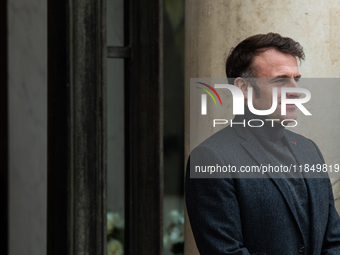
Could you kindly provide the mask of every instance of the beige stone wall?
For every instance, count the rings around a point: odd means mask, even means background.
[[[340,8],[339,1],[331,0],[314,1],[310,0],[301,0],[297,1],[289,0],[276,1],[270,0],[215,0],[211,1],[197,0],[186,0],[185,65],[186,114],[185,133],[186,148],[185,152],[187,157],[190,151],[189,144],[190,129],[189,124],[189,88],[190,78],[212,78],[225,77],[224,63],[230,49],[242,40],[249,36],[260,33],[277,32],[284,36],[292,37],[303,45],[306,56],[306,60],[301,64],[300,71],[303,77],[316,78],[340,78]],[[340,139],[340,133],[325,134],[321,126],[323,122],[317,122],[310,130],[306,128],[298,131],[316,142],[323,153],[327,163],[339,163]],[[185,254],[198,254],[187,218],[186,219]],[[318,102],[318,107],[325,105],[330,108],[329,115],[323,118],[331,117],[336,111],[337,105],[336,100],[330,103],[328,97],[323,98],[325,104]],[[340,198],[340,188],[339,183],[333,185],[334,194],[336,198]],[[334,89],[334,94],[340,94],[340,86]],[[340,203],[336,202],[338,212],[340,208]]]

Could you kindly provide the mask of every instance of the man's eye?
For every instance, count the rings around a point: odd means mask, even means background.
[[[300,78],[295,78],[293,79],[297,82],[299,82]]]

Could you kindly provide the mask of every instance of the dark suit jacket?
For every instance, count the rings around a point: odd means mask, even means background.
[[[236,255],[257,254],[278,255],[305,254],[306,247],[292,195],[285,180],[281,178],[264,178],[260,179],[248,178],[234,178],[202,179],[190,178],[190,169],[194,172],[194,168],[189,159],[186,177],[186,205],[194,237],[199,251],[201,255],[221,255],[231,254]],[[233,165],[239,167],[243,165],[257,165],[269,163],[273,164],[267,153],[248,129],[237,126],[228,127],[216,133],[193,150],[190,157],[195,159],[195,165]],[[335,208],[333,195],[329,178],[305,178],[310,202],[310,254],[340,254],[340,220]],[[317,146],[310,140],[302,136],[286,130],[286,137],[291,151],[299,165],[310,164],[323,164],[324,160]]]

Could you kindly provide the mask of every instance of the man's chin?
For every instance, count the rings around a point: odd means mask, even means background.
[[[289,114],[281,116],[280,120],[285,122],[285,124],[291,123],[296,121],[297,119],[297,115],[295,114]]]
[[[275,119],[275,122],[280,123],[284,122],[282,123],[285,125],[286,125],[290,123],[295,123],[295,122],[297,119],[297,115],[295,114],[286,114],[288,115],[272,116],[266,116],[267,119]]]

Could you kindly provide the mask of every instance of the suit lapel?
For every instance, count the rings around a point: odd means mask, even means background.
[[[255,160],[259,165],[266,165],[271,164],[273,167],[274,163],[268,155],[268,153],[263,147],[253,134],[246,128],[235,126],[235,129],[238,134],[245,139],[242,144],[242,145]],[[271,179],[276,185],[280,191],[282,195],[286,201],[296,221],[301,232],[302,233],[300,224],[298,218],[297,212],[294,203],[292,195],[287,183],[284,178],[277,178],[277,173],[276,176],[272,173],[267,173]]]
[[[317,208],[320,208],[319,203],[319,196],[318,189],[315,187],[318,187],[318,183],[319,179],[314,179],[308,178],[310,179],[305,179],[309,197],[310,205],[310,214],[311,212],[310,218],[311,236],[310,234],[311,239],[310,241],[311,249],[309,250],[313,251],[319,240],[320,227],[319,222],[320,213]]]
[[[310,145],[306,144],[305,138],[300,137],[295,134],[290,132],[286,132],[286,134],[285,138],[289,149],[294,157],[296,161],[298,166],[302,166],[303,170],[305,166],[307,163],[310,170],[313,164],[315,169],[316,164],[320,164],[320,158],[316,158],[315,156],[317,153],[313,145]],[[316,171],[309,170],[311,171],[302,171],[302,174],[304,178],[323,178],[327,177],[322,171],[319,173]]]
[[[303,176],[304,176],[308,192],[309,199],[310,203],[310,222],[313,224],[310,224],[311,228],[311,251],[314,250],[314,246],[318,243],[318,241],[320,230],[319,222],[320,212],[320,190],[318,189],[320,181],[323,180],[318,178],[325,178],[323,173],[318,174],[314,172],[309,171],[309,172],[302,171]],[[320,159],[315,158],[315,151],[312,150],[315,148],[305,145],[307,144],[298,138],[301,138],[294,135],[294,138],[291,133],[287,132],[286,141],[290,150],[295,158],[297,164],[303,166],[303,168],[305,164],[308,164],[310,168],[312,164],[320,164]]]

